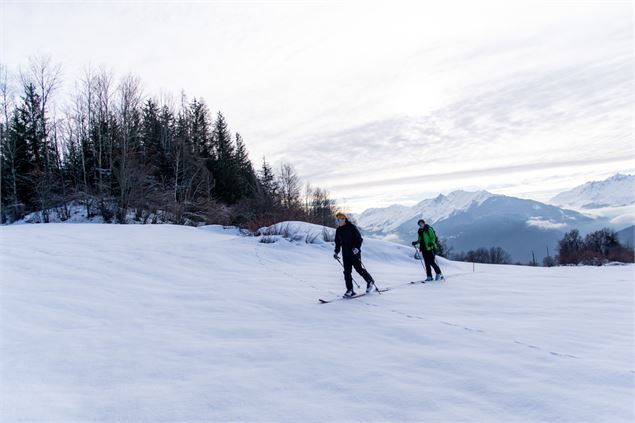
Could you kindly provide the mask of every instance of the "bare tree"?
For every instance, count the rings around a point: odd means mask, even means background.
[[[119,122],[120,137],[119,142],[119,165],[117,171],[116,169],[119,185],[119,205],[124,213],[130,203],[131,195],[136,184],[142,183],[140,180],[139,169],[135,167],[137,148],[137,133],[139,125],[139,110],[141,103],[141,86],[140,81],[136,76],[128,75],[121,80],[118,89],[118,106],[117,115]]]
[[[37,56],[29,58],[29,64],[26,71],[20,71],[22,82],[25,87],[29,84],[33,84],[39,97],[41,114],[40,117],[40,123],[41,131],[47,138],[50,131],[46,117],[46,113],[51,102],[53,93],[58,89],[61,84],[62,74],[62,69],[60,64],[54,64],[49,56]],[[46,177],[50,180],[51,170],[54,164],[51,143],[45,140],[43,147],[46,167]]]
[[[494,246],[489,249],[490,260],[489,262],[493,264],[509,264],[512,262],[511,255],[505,251],[502,247]]]
[[[92,145],[95,149],[94,153],[96,158],[96,180],[98,184],[98,188],[101,196],[111,193],[114,162],[113,153],[115,141],[114,129],[112,123],[113,98],[115,94],[113,83],[114,78],[112,70],[101,67],[96,74],[92,83],[92,91],[89,103],[91,112],[89,122],[89,127],[94,128],[96,132],[94,141]]]
[[[327,190],[318,187],[312,192],[311,204],[309,216],[312,223],[314,223],[326,226],[333,226],[333,218],[336,206],[334,201],[331,199]]]
[[[21,71],[20,74],[23,86],[25,86],[31,83],[36,87],[40,100],[40,110],[47,110],[53,94],[56,89],[60,87],[62,76],[62,69],[60,64],[53,64],[50,56],[38,56],[29,58],[29,64],[26,71]],[[46,122],[43,115],[42,120],[43,132],[46,133]]]
[[[308,183],[308,180],[305,184],[304,191],[304,210],[308,218],[309,216],[309,219],[311,214],[312,208],[312,203],[313,189],[309,181]]]
[[[5,65],[0,64],[0,105],[2,109],[3,117],[3,123],[6,129],[9,122],[9,118],[13,110],[14,100],[13,91],[10,84],[9,79],[9,73]]]
[[[283,163],[280,167],[278,178],[278,182],[280,190],[282,206],[290,211],[298,208],[300,200],[300,179],[291,163]]]
[[[92,169],[88,169],[86,161],[89,151],[95,157],[95,148],[94,144],[90,142],[90,127],[93,122],[93,102],[95,78],[90,64],[84,71],[83,79],[81,79],[79,88],[77,88],[77,93],[75,99],[75,113],[74,118],[79,150],[81,156],[82,168],[82,173],[85,193],[89,193],[88,172],[92,173]],[[91,217],[90,209],[87,208],[87,214]]]

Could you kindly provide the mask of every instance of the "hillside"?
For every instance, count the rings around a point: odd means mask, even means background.
[[[332,245],[320,239],[321,227],[296,223],[296,240],[260,243],[259,238],[241,236],[236,230],[213,226],[198,228],[167,225],[101,225],[77,224],[17,225],[1,227],[1,349],[2,365],[0,421],[13,422],[437,422],[631,422],[633,418],[633,266],[541,268],[475,265],[438,260],[448,279],[443,283],[411,285],[406,282],[422,278],[421,264],[412,258],[412,248],[367,238],[362,246],[366,266],[381,287],[394,287],[389,292],[321,305],[317,298],[340,296],[345,290],[340,266],[332,257]]]
[[[632,248],[635,244],[635,225],[631,225],[631,226],[617,232],[618,237],[621,244],[628,246]]]

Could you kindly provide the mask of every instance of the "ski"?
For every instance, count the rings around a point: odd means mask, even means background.
[[[436,280],[432,279],[434,280],[425,281],[427,280],[411,281],[410,284],[416,284],[421,283],[423,284],[431,282],[441,282],[446,280],[446,279],[445,275],[442,279]]]
[[[324,304],[329,303],[336,301],[343,300],[347,300],[359,298],[373,293],[376,292],[382,293],[390,290],[390,288],[384,288],[386,289],[381,289],[374,291],[370,293],[362,292],[364,293],[357,294],[351,297],[340,297],[328,300],[320,299],[319,300],[320,304]]]

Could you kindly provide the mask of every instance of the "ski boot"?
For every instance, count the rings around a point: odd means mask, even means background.
[[[433,280],[432,276],[427,276],[427,277],[424,282],[433,281]]]
[[[366,291],[367,294],[372,292],[375,288],[375,286],[374,281],[370,281],[372,282],[367,282],[367,286]]]
[[[352,290],[347,290],[345,294],[342,296],[345,298],[350,298],[356,295],[356,293],[351,289]]]
[[[440,273],[435,275],[435,281],[444,280],[444,276]]]

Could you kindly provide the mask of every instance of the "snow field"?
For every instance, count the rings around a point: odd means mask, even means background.
[[[629,422],[633,420],[633,298],[634,266],[540,268],[476,265],[438,260],[448,281],[411,286],[406,282],[423,278],[421,264],[412,258],[413,248],[367,238],[362,249],[365,265],[381,287],[395,287],[389,293],[319,305],[317,299],[338,297],[345,290],[340,265],[331,258],[333,247],[317,238],[314,244],[281,239],[269,245],[220,227],[191,228],[167,225],[127,225],[48,224],[1,227],[1,349],[0,420],[10,422],[427,422]],[[293,223],[298,233],[322,230],[312,225]]]

